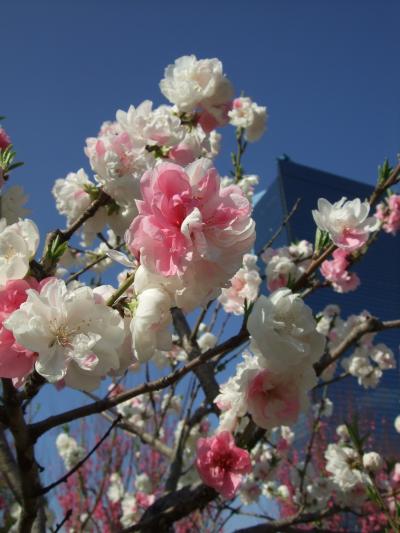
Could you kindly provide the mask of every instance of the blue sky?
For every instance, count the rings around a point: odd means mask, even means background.
[[[24,186],[30,197],[32,216],[43,232],[64,224],[64,220],[58,216],[50,191],[55,179],[81,167],[89,168],[83,150],[85,138],[96,134],[102,121],[114,118],[116,110],[149,98],[159,104],[165,102],[158,88],[165,66],[181,55],[195,53],[199,58],[220,57],[238,95],[242,89],[260,104],[268,106],[270,117],[268,132],[248,153],[244,163],[247,171],[261,175],[262,186],[266,186],[276,175],[276,157],[285,152],[295,161],[370,183],[375,179],[377,166],[387,155],[393,159],[399,150],[400,128],[399,90],[400,83],[398,22],[400,15],[400,2],[392,0],[315,1],[225,0],[182,1],[102,0],[14,0],[0,5],[1,35],[0,114],[8,116],[4,124],[11,135],[20,160],[26,165],[14,173],[13,181]],[[217,161],[221,175],[229,170],[229,151]],[[59,401],[44,408],[50,412],[57,411],[65,401]]]
[[[275,158],[285,152],[294,160],[363,181],[373,182],[377,166],[385,156],[394,157],[399,149],[400,127],[398,50],[398,25],[400,5],[397,1],[288,1],[248,0],[244,3],[225,0],[196,2],[184,1],[100,0],[28,1],[15,0],[1,5],[2,29],[2,59],[0,93],[0,113],[9,117],[5,124],[10,132],[19,156],[27,165],[13,177],[28,190],[34,217],[44,230],[64,222],[56,213],[50,190],[55,179],[82,166],[88,167],[83,151],[85,137],[96,134],[102,121],[113,118],[116,110],[149,98],[160,104],[164,101],[158,87],[165,66],[182,54],[195,53],[199,57],[220,57],[238,93],[243,90],[261,104],[268,106],[270,115],[269,131],[259,143],[254,144],[246,159],[246,170],[260,174],[263,184],[269,183],[276,173]],[[220,173],[227,173],[229,161],[225,155],[219,162]]]

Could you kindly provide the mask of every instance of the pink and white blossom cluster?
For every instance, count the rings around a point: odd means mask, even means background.
[[[233,93],[232,85],[224,73],[222,63],[216,58],[198,60],[195,55],[179,57],[175,62],[165,69],[164,77],[160,83],[160,90],[170,102],[175,105],[179,112],[189,113],[198,112],[198,119],[204,130],[209,131],[228,122],[228,112],[232,105]]]
[[[268,289],[272,292],[280,288],[285,287],[298,280],[306,270],[310,262],[313,252],[312,244],[305,240],[302,240],[297,243],[293,243],[289,246],[275,249],[271,248],[265,249],[261,256],[266,265],[265,273],[267,282]]]
[[[310,308],[304,304],[300,297],[287,289],[280,289],[267,298],[261,295],[254,305],[248,319],[247,325],[251,338],[251,346],[252,354],[244,354],[242,363],[238,365],[235,375],[222,385],[216,403],[223,412],[220,419],[221,428],[232,429],[236,427],[238,420],[248,412],[256,424],[265,429],[270,429],[283,424],[291,425],[295,423],[299,415],[308,405],[308,391],[317,383],[313,365],[322,355],[325,345],[325,339],[316,329],[316,324]]]
[[[327,200],[323,198],[318,199],[318,209],[312,211],[313,218],[319,229],[328,233],[332,241],[336,246],[345,250],[351,252],[360,248],[367,242],[370,233],[378,229],[379,223],[376,217],[372,216],[369,217],[370,206],[368,201],[361,202],[359,198],[349,201],[344,196],[339,201],[332,204]]]
[[[27,274],[29,270],[29,262],[34,256],[37,250],[39,242],[39,231],[35,223],[29,219],[22,219],[8,226],[6,219],[3,217],[0,221],[0,286],[4,285],[10,280],[15,280],[24,278]]]
[[[332,287],[336,292],[345,293],[356,290],[360,284],[360,280],[357,274],[353,272],[349,272],[347,269],[350,264],[348,260],[349,254],[350,253],[340,247],[333,252],[333,259],[324,261],[321,266],[320,270],[325,279],[330,282]]]
[[[257,261],[257,256],[250,254],[245,254],[243,258],[243,265],[230,281],[230,287],[222,289],[221,294],[218,299],[222,305],[225,312],[240,315],[244,313],[245,301],[249,305],[257,299],[259,288],[262,280],[258,272]]]
[[[385,201],[377,206],[375,215],[377,219],[381,222],[383,230],[388,233],[395,235],[400,229],[400,195],[396,194],[391,194]]]
[[[384,371],[396,368],[396,359],[392,350],[383,343],[374,344],[374,339],[376,332],[363,335],[358,341],[356,348],[347,356],[342,358],[340,363],[343,369],[351,375],[357,378],[359,385],[365,388],[375,388],[379,383],[383,375]],[[365,322],[371,316],[366,310],[359,315],[350,315],[345,321],[340,315],[340,309],[336,306],[328,306],[319,316],[317,329],[326,336],[327,342],[327,348],[331,350],[338,346],[352,331],[355,327]],[[326,369],[322,376],[325,379],[329,380],[334,375],[336,368],[336,364],[332,364]]]
[[[63,381],[69,386],[86,390],[91,390],[97,387],[102,377],[110,371],[121,371],[120,348],[124,339],[124,324],[117,311],[105,305],[102,300],[100,292],[96,298],[96,291],[84,286],[68,289],[62,280],[52,279],[43,286],[40,293],[34,289],[28,289],[26,301],[5,320],[4,325],[14,336],[16,341],[28,350],[37,353],[35,368],[37,372],[51,382]]]
[[[254,102],[248,97],[241,97],[233,99],[232,108],[228,113],[230,124],[236,127],[244,130],[246,139],[250,142],[257,141],[262,135],[266,129],[267,113],[267,108],[263,106],[260,106]]]

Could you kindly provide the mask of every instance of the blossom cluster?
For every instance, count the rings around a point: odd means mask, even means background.
[[[41,259],[35,257],[39,247],[39,231],[25,209],[26,196],[17,185],[2,191],[0,230],[0,377],[12,379],[16,388],[28,384],[17,400],[30,391],[30,374],[59,388],[66,386],[90,393],[107,380],[108,392],[102,403],[112,407],[109,413],[118,460],[105,461],[100,495],[91,510],[89,504],[77,505],[79,489],[85,493],[85,477],[92,454],[86,441],[81,444],[65,430],[56,438],[56,447],[66,469],[83,468],[75,478],[67,474],[68,493],[63,500],[66,508],[74,508],[84,531],[92,519],[109,520],[106,532],[131,527],[171,484],[178,490],[203,482],[227,500],[238,495],[245,506],[259,501],[261,497],[274,498],[292,514],[325,510],[335,505],[365,509],[370,490],[386,490],[394,510],[400,481],[400,462],[392,469],[376,451],[365,451],[364,442],[349,425],[338,426],[336,438],[321,438],[319,464],[311,459],[314,435],[302,460],[295,453],[293,426],[308,408],[313,390],[313,432],[321,429],[335,408],[324,387],[351,374],[364,389],[377,387],[384,371],[397,367],[393,351],[382,342],[375,343],[375,332],[362,335],[338,357],[329,358],[355,328],[371,318],[367,311],[343,319],[337,306],[328,306],[316,318],[304,298],[321,284],[343,294],[356,289],[361,281],[350,268],[367,250],[379,229],[395,234],[400,226],[400,196],[391,193],[371,217],[369,201],[341,199],[333,204],[321,197],[312,215],[318,228],[315,246],[305,240],[253,254],[256,233],[251,204],[258,176],[244,173],[240,158],[247,144],[258,140],[266,129],[267,109],[246,96],[236,97],[219,59],[197,59],[194,55],[181,57],[167,67],[159,88],[170,103],[156,106],[149,100],[116,113],[115,120],[102,123],[98,136],[87,138],[85,150],[94,178],[82,168],[54,181],[53,194],[58,212],[66,218],[67,229],[48,234]],[[221,137],[215,129],[229,124],[235,128],[239,154],[233,154],[234,172],[221,178],[215,164]],[[230,318],[242,322],[235,348],[247,343],[238,365],[224,343],[225,327]],[[130,370],[130,379],[148,383],[154,370],[163,376],[147,394],[127,393],[123,379]],[[115,286],[102,283],[101,274],[115,262],[120,265]],[[153,476],[143,469],[141,442],[153,448],[147,459]],[[198,379],[185,389],[177,382],[193,368]],[[0,154],[11,145],[7,133],[0,127]],[[200,311],[193,330],[181,314]],[[257,432],[260,437],[251,450],[246,436]],[[221,384],[214,377],[220,370],[231,371]],[[89,283],[81,280],[87,269],[97,274]],[[168,392],[153,391],[168,384],[173,384]],[[80,243],[75,245],[72,234],[80,231]],[[219,415],[214,424],[203,413]],[[219,311],[236,316],[219,320]],[[129,434],[129,441],[120,440],[122,430]],[[214,316],[206,323],[207,312],[211,307]],[[326,282],[317,281],[318,267]],[[345,373],[335,377],[339,364]],[[0,175],[0,188],[8,177]],[[185,524],[176,531],[187,531]]]
[[[384,231],[393,235],[396,235],[400,228],[400,195],[396,194],[390,194],[386,200],[377,206],[375,215],[382,225]]]
[[[226,313],[232,313],[236,315],[242,315],[245,310],[245,305],[249,305],[257,299],[261,279],[257,265],[257,256],[250,254],[243,255],[243,267],[239,269],[230,281],[230,287],[222,289],[221,294],[218,299]]]
[[[58,211],[66,217],[68,225],[76,223],[94,201],[102,199],[97,209],[81,223],[81,246],[87,246],[108,227],[107,235],[92,251],[68,247],[60,259],[56,275],[64,276],[73,268],[87,268],[93,265],[95,272],[100,273],[115,259],[136,271],[134,284],[129,295],[132,300],[122,316],[106,304],[113,288],[102,285],[94,290],[75,281],[51,279],[41,287],[30,287],[1,321],[5,336],[22,363],[11,369],[6,358],[2,364],[3,375],[22,381],[33,368],[49,381],[87,390],[97,387],[102,377],[123,372],[137,360],[143,362],[171,351],[173,347],[169,328],[172,322],[170,309],[176,305],[188,312],[218,296],[241,267],[244,255],[250,252],[255,238],[255,228],[248,195],[251,179],[245,190],[236,184],[222,183],[212,160],[218,152],[218,134],[214,128],[236,121],[228,114],[231,109],[243,107],[240,127],[252,141],[260,137],[265,128],[266,111],[248,98],[233,100],[233,89],[218,59],[197,60],[196,56],[184,56],[166,69],[160,88],[171,104],[156,107],[149,101],[116,113],[116,121],[103,123],[97,137],[87,139],[85,150],[94,174],[93,182],[83,168],[56,180],[53,191]],[[30,262],[38,249],[39,232],[29,219],[14,221],[19,210],[2,221],[0,228],[0,284],[5,286],[9,280],[21,280],[28,274]],[[24,195],[15,189],[13,202],[20,205]],[[131,257],[118,254],[115,249],[125,245]]]
[[[289,286],[299,279],[306,270],[310,263],[313,253],[313,248],[312,244],[305,240],[275,249],[270,247],[265,249],[261,255],[261,258],[266,265],[265,272],[267,284],[267,288],[272,292],[280,288]]]
[[[142,200],[141,179],[144,173],[153,169],[162,161],[168,161],[184,167],[202,157],[213,159],[219,152],[219,134],[214,129],[229,123],[228,111],[243,100],[245,125],[239,125],[232,117],[229,122],[238,127],[242,127],[253,140],[258,139],[264,131],[267,118],[265,107],[258,106],[248,98],[233,99],[233,87],[223,72],[222,63],[216,59],[198,59],[194,56],[183,56],[165,69],[165,76],[160,83],[160,89],[172,105],[164,105],[154,108],[152,101],[146,100],[136,107],[132,106],[126,111],[118,110],[114,121],[104,121],[97,136],[86,139],[85,151],[94,174],[95,182],[91,181],[83,169],[56,180],[53,192],[59,212],[67,217],[68,222],[76,220],[96,197],[99,186],[113,199],[114,203],[99,209],[95,216],[83,224],[83,241],[88,244],[107,223],[121,238],[137,213],[136,200]]]
[[[376,333],[367,333],[360,337],[350,354],[342,358],[340,364],[345,371],[357,378],[359,385],[365,388],[375,388],[379,383],[384,371],[396,368],[396,360],[392,350],[382,342],[375,344],[373,343]],[[328,349],[331,350],[338,346],[350,333],[354,327],[362,324],[371,317],[367,310],[359,315],[350,315],[345,321],[340,315],[340,310],[338,306],[328,306],[319,315],[318,330],[326,336]],[[334,373],[336,369],[336,363],[327,368],[323,375],[324,378],[329,379]]]
[[[293,294],[289,289],[278,289],[268,297],[260,296],[254,305],[249,316],[247,326],[251,336],[251,353],[243,354],[243,362],[238,365],[234,376],[221,386],[220,394],[216,399],[217,405],[223,412],[220,418],[220,428],[234,430],[240,418],[249,413],[256,424],[265,429],[271,429],[283,424],[290,425],[296,422],[298,416],[308,405],[307,392],[317,383],[313,365],[322,355],[325,345],[325,339],[316,329],[316,324],[311,311],[297,294]]]

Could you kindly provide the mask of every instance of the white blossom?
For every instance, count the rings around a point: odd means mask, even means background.
[[[197,340],[198,345],[201,351],[204,352],[215,347],[218,341],[218,338],[213,334],[209,332],[204,332]]]
[[[60,178],[56,180],[52,190],[53,195],[56,200],[56,206],[60,214],[65,215],[69,224],[75,221],[85,210],[91,204],[91,199],[87,189],[94,186],[85,172],[81,167],[76,173],[72,172],[68,174],[65,178]]]
[[[234,99],[232,110],[227,113],[230,119],[230,124],[238,128],[243,128],[245,131],[245,135],[248,141],[253,142],[259,139],[266,129],[267,113],[267,108],[263,106],[260,106],[254,102],[248,97],[242,97]]]
[[[159,288],[154,288],[150,287],[139,294],[137,300],[137,306],[130,326],[132,335],[133,347],[137,357],[140,362],[145,362],[152,358],[157,350],[166,351],[172,349],[172,344],[171,333],[167,330],[172,320],[170,310],[172,306],[170,297],[167,292]]]
[[[144,472],[142,473],[137,475],[135,479],[135,486],[137,490],[148,494],[151,493],[152,489],[152,484],[150,479],[148,475]]]
[[[349,201],[343,196],[340,201],[332,204],[327,200],[323,198],[318,199],[318,210],[312,210],[312,214],[316,224],[322,230],[328,232],[332,240],[337,246],[351,250],[358,248],[367,240],[369,232],[374,231],[379,228],[379,221],[374,217],[368,217],[370,206],[368,201],[361,202],[359,198]]]
[[[322,398],[321,401],[313,405],[314,416],[327,417],[328,417],[332,416],[333,410],[333,402],[328,398]]]
[[[243,265],[230,281],[230,287],[222,289],[220,297],[218,299],[223,306],[225,312],[240,315],[244,313],[244,305],[246,300],[248,305],[256,300],[261,282],[261,278],[258,272],[257,261],[257,256],[250,254],[245,254],[243,258]]]
[[[121,477],[118,473],[115,472],[110,475],[110,482],[109,487],[107,491],[107,495],[109,499],[112,503],[116,503],[121,501],[124,495],[124,488]]]
[[[21,279],[28,273],[30,260],[34,257],[39,243],[39,231],[35,223],[29,219],[24,219],[8,226],[6,224],[6,218],[0,219],[0,285],[5,285],[8,280]]]
[[[359,456],[355,450],[347,446],[343,446],[336,444],[329,444],[325,452],[325,457],[327,461],[326,466],[326,470],[331,474],[332,480],[342,491],[348,491],[354,488],[359,484],[363,485],[368,482],[368,476],[362,471],[362,467]]]
[[[368,452],[364,454],[363,453],[362,461],[364,468],[368,471],[372,472],[376,472],[380,470],[382,468],[383,464],[383,460],[381,456],[376,452],[371,451],[373,452]]]
[[[1,213],[3,217],[7,220],[8,225],[18,222],[19,219],[27,216],[30,211],[23,206],[27,202],[28,198],[23,189],[23,188],[17,185],[9,186],[2,194],[1,201]]]
[[[336,430],[336,434],[340,437],[340,439],[344,441],[349,439],[350,438],[348,429],[346,425],[344,424],[340,424],[342,425],[337,426]]]
[[[241,483],[240,488],[239,496],[244,505],[249,505],[259,500],[261,493],[261,489],[259,485],[255,480],[247,479]]]
[[[310,309],[297,294],[293,294],[289,289],[278,289],[267,298],[262,294],[255,303],[248,320],[248,330],[252,338],[252,342],[265,358],[266,366],[272,370],[279,372],[286,371],[291,367],[306,363],[311,365],[320,359],[325,346],[325,337],[317,332],[314,318]]]
[[[70,469],[74,467],[85,456],[85,452],[84,448],[80,446],[74,438],[67,434],[68,433],[63,432],[58,435],[56,439],[56,445],[59,455],[63,459],[66,469]]]
[[[217,58],[199,60],[193,55],[189,56],[183,56],[175,60],[175,63],[167,66],[165,70],[164,77],[161,81],[160,86],[161,91],[170,102],[176,105],[179,111],[190,112],[194,110],[199,104],[206,106],[210,106],[216,104],[221,104],[228,101],[232,98],[233,92],[231,85],[228,79],[224,76],[222,63]]]
[[[392,350],[384,344],[381,343],[374,346],[373,347],[370,353],[370,356],[373,361],[378,364],[379,368],[383,370],[391,369],[396,368],[396,361]]]
[[[28,296],[27,301],[6,320],[5,326],[12,331],[18,343],[39,354],[35,366],[37,372],[50,381],[54,382],[64,378],[69,386],[89,390],[98,385],[100,378],[112,369],[118,370],[120,364],[117,350],[123,339],[123,324],[118,312],[105,305],[97,303],[93,291],[88,287],[80,287],[76,289],[67,288],[64,281],[53,279],[43,286],[40,293],[32,289],[27,292]]]
[[[125,494],[121,502],[122,513],[121,522],[122,526],[127,528],[137,521],[140,515],[140,511],[135,497],[131,494]]]

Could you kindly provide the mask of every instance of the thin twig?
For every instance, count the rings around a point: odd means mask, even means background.
[[[111,398],[107,398],[55,415],[49,417],[43,420],[30,425],[30,432],[33,439],[37,439],[44,433],[50,429],[83,417],[100,413],[125,401],[146,393],[163,389],[176,382],[196,368],[218,355],[229,352],[233,349],[237,348],[248,339],[248,331],[242,330],[237,334],[214,348],[202,353],[184,366],[179,368],[173,372],[156,380],[141,385],[119,394]]]
[[[40,490],[40,494],[44,495],[57,486],[62,483],[66,483],[69,478],[72,475],[84,465],[85,463],[91,456],[101,445],[106,439],[114,428],[115,428],[122,418],[120,414],[112,423],[101,439],[100,439],[87,455],[63,476],[59,479],[52,483],[44,487]]]
[[[297,198],[290,211],[285,217],[280,225],[269,240],[268,241],[255,255],[259,256],[268,248],[273,244],[284,228],[297,210],[301,201],[301,198]]]
[[[60,523],[56,524],[54,531],[53,529],[52,532],[53,533],[58,533],[66,522],[69,520],[72,514],[73,510],[72,509],[68,509],[64,517]]]

